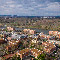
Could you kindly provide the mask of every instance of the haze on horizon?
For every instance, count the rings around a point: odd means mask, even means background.
[[[0,15],[14,15],[27,16],[60,16],[60,0],[3,0],[5,1],[1,0],[0,1]]]

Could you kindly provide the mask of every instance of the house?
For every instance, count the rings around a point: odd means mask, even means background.
[[[20,55],[21,60],[25,57],[31,56],[30,55],[35,57],[36,59],[38,55],[42,54],[42,51],[39,50],[34,48],[35,49],[29,49],[27,48],[20,51],[17,51],[16,55],[18,55],[16,56]]]
[[[58,36],[60,40],[60,32],[58,32]]]
[[[46,34],[46,38],[49,40],[50,37],[51,39],[51,36],[47,35]]]
[[[53,31],[53,35],[56,36],[58,35],[58,31]]]
[[[60,40],[60,34],[58,35],[59,37]]]
[[[54,35],[54,36],[58,35],[58,31],[49,31],[49,35]]]
[[[27,32],[31,29],[25,29],[22,31]]]
[[[29,34],[35,34],[36,33],[35,30],[31,30],[30,29]]]
[[[11,27],[7,27],[8,32],[9,31],[13,31],[14,29]]]
[[[42,34],[38,34],[40,35],[40,39],[44,39],[49,40],[50,36],[48,35]]]
[[[7,39],[8,41],[11,40],[11,37],[8,37]]]
[[[34,30],[28,29],[24,29],[23,31],[28,34],[35,34],[37,32]]]
[[[49,35],[53,35],[53,31],[49,31]]]
[[[56,49],[56,46],[52,44],[54,43],[47,42],[43,42],[42,44],[44,47],[44,51],[49,54],[53,53]]]

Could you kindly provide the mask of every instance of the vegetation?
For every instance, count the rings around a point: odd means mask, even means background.
[[[7,59],[8,60],[21,60],[20,56],[16,57],[18,56],[16,55],[12,57]]]
[[[45,60],[45,54],[42,54],[38,56],[38,60],[40,59],[41,60]]]
[[[47,19],[35,18],[14,18],[8,19],[0,18],[0,26],[6,26],[4,25],[9,26],[14,26],[22,28],[22,27],[29,28],[35,28],[42,29],[55,30],[60,30],[60,19]]]

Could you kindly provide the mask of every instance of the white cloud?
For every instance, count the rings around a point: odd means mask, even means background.
[[[50,3],[45,5],[46,7],[42,7],[45,6],[43,5],[41,5],[43,6],[38,9],[46,10],[44,11],[49,11],[53,12],[54,11],[59,12],[60,10],[60,4],[57,2],[53,2],[55,3]]]
[[[15,5],[18,7],[23,7],[23,5],[19,4],[20,5]]]
[[[56,14],[60,14],[60,5],[58,2],[48,2],[42,3],[42,0],[40,4],[40,0],[36,1],[38,0],[25,0],[27,1],[23,0],[18,1],[20,0],[12,0],[14,1],[10,0],[5,0],[1,3],[0,1],[0,10],[2,14],[3,12],[9,14],[20,14],[20,12],[23,16],[25,14],[30,15],[28,14],[32,15],[36,14],[34,15],[46,15],[44,14],[49,15],[49,13],[51,15],[55,15],[53,14],[57,15]],[[1,0],[1,1],[2,1],[3,0]],[[55,11],[55,12],[54,13],[54,11]],[[50,12],[51,12],[52,13],[50,13]],[[59,13],[58,13],[58,12],[59,12]]]
[[[39,4],[33,7],[37,7],[38,8],[44,6],[41,4]]]
[[[0,8],[4,8],[4,6],[0,6]]]
[[[35,4],[37,2],[33,1],[32,3]]]
[[[9,4],[16,3],[13,1],[8,1],[5,3]]]
[[[14,7],[16,6],[14,5],[9,5],[9,7],[13,8]]]
[[[48,7],[44,8],[47,10],[52,11],[60,11],[60,4],[57,2],[52,3],[48,4]]]

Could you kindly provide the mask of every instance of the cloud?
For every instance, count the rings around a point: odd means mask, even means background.
[[[46,15],[59,15],[60,13],[60,3],[59,5],[60,1],[54,0],[3,0],[5,1],[0,0],[0,14],[11,14],[24,15],[39,15],[37,16]]]
[[[16,6],[14,5],[9,5],[9,7],[13,8],[14,7]]]
[[[54,3],[47,4],[47,7],[46,8],[42,8],[48,11],[58,11],[56,12],[60,11],[60,4],[58,2],[54,2]]]
[[[16,3],[13,1],[8,1],[5,3],[9,4]]]

